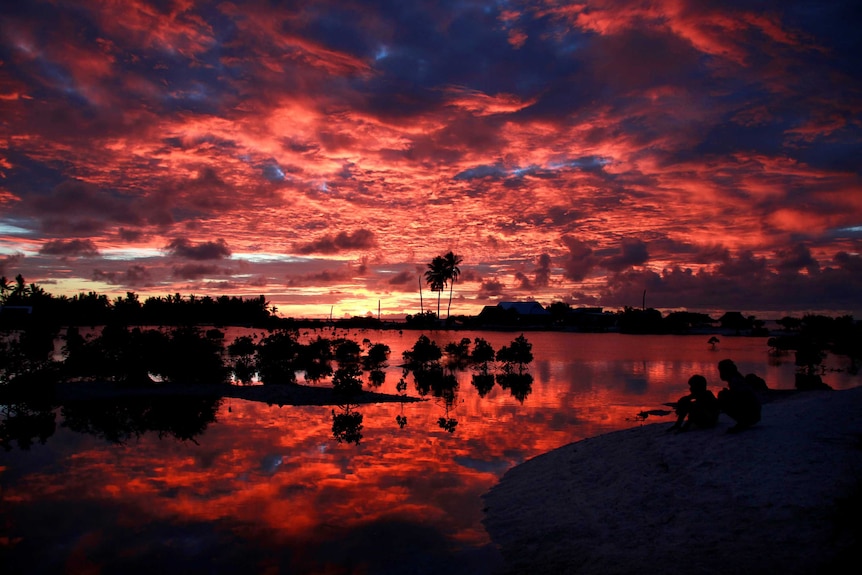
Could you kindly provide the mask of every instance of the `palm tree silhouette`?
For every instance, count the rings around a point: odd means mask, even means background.
[[[425,273],[425,278],[431,290],[438,292],[437,318],[439,319],[440,313],[440,297],[447,284],[448,278],[447,264],[446,259],[442,256],[435,256],[431,263],[427,264],[428,269]]]
[[[7,292],[12,292],[12,285],[4,275],[0,279],[0,303],[5,302]]]
[[[463,260],[462,256],[457,256],[451,251],[443,256],[445,264],[445,279],[451,281],[450,286],[450,290],[449,301],[447,309],[447,320],[449,320],[454,284],[457,279],[460,275],[460,270],[459,265]]]

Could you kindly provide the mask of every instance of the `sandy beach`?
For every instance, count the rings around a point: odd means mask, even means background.
[[[484,497],[486,512],[484,523],[493,541],[500,547],[512,573],[660,574],[857,573],[862,515],[862,387],[848,390],[793,393],[763,405],[763,420],[755,427],[736,435],[725,432],[733,422],[723,414],[716,429],[668,433],[672,418],[573,443],[528,461],[510,470]]]

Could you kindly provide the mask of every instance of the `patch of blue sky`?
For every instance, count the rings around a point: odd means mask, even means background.
[[[5,222],[0,221],[0,234],[7,235],[14,235],[18,236],[35,235],[34,231],[30,229],[18,226],[11,223]]]
[[[0,256],[23,256],[28,257],[38,255],[38,251],[22,249],[22,248],[19,244],[12,248],[5,246],[0,242]]]
[[[862,235],[862,225],[856,225],[852,226],[848,226],[839,228],[833,228],[827,232],[826,236],[833,238],[857,238]]]
[[[501,163],[490,165],[481,165],[466,169],[454,176],[455,180],[466,180],[479,178],[512,176],[519,177],[529,174],[545,171],[552,171],[573,168],[585,171],[598,170],[611,163],[611,159],[595,156],[586,156],[578,158],[552,162],[544,166],[535,164],[508,169],[504,169]]]
[[[160,257],[164,255],[164,251],[156,248],[124,248],[118,249],[108,248],[99,251],[104,260],[119,261],[124,261],[155,258]]]
[[[283,170],[276,164],[271,164],[263,167],[263,174],[266,179],[272,182],[281,181],[285,180],[286,176]]]
[[[234,252],[231,257],[232,260],[241,260],[256,263],[294,263],[308,261],[312,258],[300,257],[288,254],[265,252]]]
[[[379,61],[388,57],[389,53],[389,48],[385,45],[380,45],[377,49],[374,57],[375,61]]]

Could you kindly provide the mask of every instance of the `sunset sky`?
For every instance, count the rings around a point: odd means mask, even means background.
[[[21,275],[56,295],[93,291],[116,295],[266,295],[282,315],[312,317],[376,314],[402,315],[419,311],[419,279],[431,258],[451,250],[463,258],[451,312],[473,314],[501,300],[567,301],[575,306],[640,307],[645,289],[647,307],[698,311],[733,310],[755,313],[862,313],[862,10],[857,2],[665,0],[506,1],[246,2],[175,0],[5,1],[0,8],[0,276]],[[436,310],[436,298],[424,287],[425,308]]]

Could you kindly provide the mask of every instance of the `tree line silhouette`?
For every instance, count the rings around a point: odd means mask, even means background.
[[[0,306],[4,306],[0,318],[0,326],[14,327],[35,321],[49,321],[57,325],[97,326],[115,323],[130,325],[245,325],[257,327],[264,327],[275,318],[276,308],[271,306],[263,295],[251,298],[223,295],[218,297],[189,295],[185,298],[179,294],[148,297],[143,302],[135,292],[129,292],[123,297],[118,296],[112,300],[106,295],[94,292],[82,293],[71,296],[54,296],[37,284],[29,283],[19,274],[13,284],[4,277],[0,278]]]

